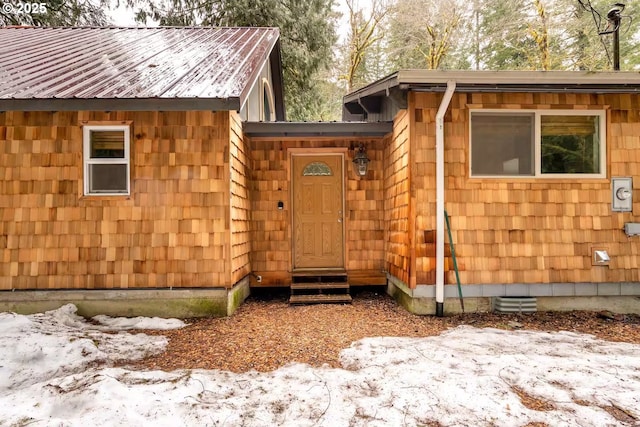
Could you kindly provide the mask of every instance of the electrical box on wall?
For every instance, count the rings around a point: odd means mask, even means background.
[[[633,203],[633,196],[632,177],[612,177],[612,211],[617,212],[628,212],[632,211]]]
[[[624,228],[626,235],[630,237],[640,235],[640,223],[624,223]]]

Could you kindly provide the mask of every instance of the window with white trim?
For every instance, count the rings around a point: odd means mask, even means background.
[[[84,194],[104,196],[111,195],[130,195],[130,127],[125,125],[85,125],[83,129],[84,188]]]
[[[535,177],[558,178],[574,177],[587,178],[601,178],[606,176],[606,159],[605,128],[606,116],[604,111],[566,110],[520,110],[516,111],[494,110],[478,110],[470,112],[470,177]]]

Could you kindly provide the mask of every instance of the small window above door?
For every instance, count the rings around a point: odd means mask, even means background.
[[[304,167],[302,175],[305,176],[332,176],[333,174],[332,170],[326,163],[322,162],[312,162]]]

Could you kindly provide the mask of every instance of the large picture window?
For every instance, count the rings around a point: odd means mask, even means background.
[[[471,111],[470,121],[471,149],[471,177],[546,177],[555,178],[572,176],[586,178],[598,178],[606,176],[605,165],[605,113],[601,111],[491,111]]]
[[[112,125],[83,126],[84,164],[84,195],[130,195],[130,126]]]

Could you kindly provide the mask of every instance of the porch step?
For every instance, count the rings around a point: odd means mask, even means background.
[[[349,289],[350,287],[348,283],[344,282],[311,282],[307,283],[292,283],[291,288],[292,294],[294,291],[315,290],[319,290],[342,289]]]
[[[337,270],[312,270],[296,271],[292,273],[292,282],[290,287],[291,293],[289,301],[290,304],[309,304],[332,303],[349,303],[353,300],[350,295],[350,286],[347,280],[347,276],[346,271],[341,269]]]
[[[347,282],[347,272],[339,268],[338,270],[300,270],[292,272],[292,283],[296,284],[301,283],[317,283],[321,282],[325,283],[338,282]]]
[[[351,303],[352,299],[349,294],[306,294],[304,295],[291,295],[289,302],[291,304],[306,304],[329,303]]]

